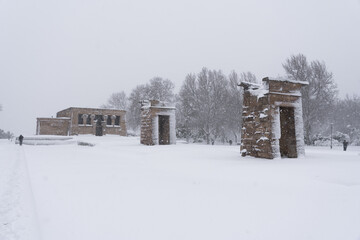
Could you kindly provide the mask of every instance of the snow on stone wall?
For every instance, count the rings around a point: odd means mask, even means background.
[[[273,118],[272,123],[272,150],[273,158],[280,158],[280,141],[281,135],[280,116],[280,111],[279,106],[273,106],[273,110],[272,115]]]
[[[280,106],[293,107],[294,109],[295,130],[296,142],[296,147],[298,157],[302,157],[305,155],[304,144],[303,122],[302,109],[302,103],[301,98],[298,98],[297,100],[292,103],[286,102],[275,102],[275,110],[273,114],[272,128],[273,134],[273,142],[272,147],[274,155],[274,159],[280,157],[280,148],[279,141],[281,137],[280,114]]]
[[[152,138],[153,144],[158,145],[159,143],[159,117],[157,114],[156,116],[152,118]]]
[[[295,81],[279,80],[274,80],[264,77],[262,85],[243,82],[239,85],[244,87],[243,115],[242,141],[241,146],[241,152],[243,156],[248,155],[252,156],[272,159],[281,157],[282,154],[289,157],[299,157],[304,156],[303,124],[301,98],[301,88],[305,83]],[[290,145],[285,144],[280,146],[281,130],[280,107],[288,107],[293,108],[294,113],[293,117],[294,125],[284,126],[285,128],[289,128],[289,131],[295,131],[296,144]],[[287,152],[289,148],[291,151]]]
[[[295,106],[294,110],[295,124],[295,128],[297,143],[297,149],[298,157],[304,157],[305,155],[305,149],[304,136],[303,121],[302,102],[300,97],[294,104]]]
[[[160,144],[159,143],[159,116],[169,116],[169,128],[170,140],[170,144],[176,144],[176,129],[175,131],[176,123],[175,112],[174,110],[172,111],[164,111],[156,113],[156,116],[152,118],[152,135],[153,143],[156,145]]]

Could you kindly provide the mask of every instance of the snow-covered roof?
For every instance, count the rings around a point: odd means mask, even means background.
[[[140,100],[141,106],[141,108],[153,108],[170,109],[176,109],[173,105],[167,102],[164,102],[156,100],[142,100],[141,102]]]
[[[261,86],[260,84],[249,82],[243,81],[241,82],[237,85],[245,88],[246,89],[250,89],[248,88],[255,90],[260,88]]]
[[[278,95],[288,96],[301,97],[301,95],[300,91],[298,92],[291,92],[287,93],[281,92],[269,92],[269,94],[273,94]]]
[[[57,118],[49,117],[39,117],[36,119],[41,120],[70,120],[70,118],[68,117],[55,117]]]
[[[295,80],[287,79],[280,77],[274,78],[270,77],[266,77],[261,80],[263,81],[277,81],[286,82],[293,83],[297,84],[308,85],[309,83],[305,81],[301,81]]]
[[[126,112],[126,110],[117,109],[111,108],[94,108],[78,107],[70,107],[68,108],[67,108],[63,110],[59,111],[60,112],[68,110],[75,110],[73,109],[78,110],[93,111],[100,110],[111,110],[122,111]]]

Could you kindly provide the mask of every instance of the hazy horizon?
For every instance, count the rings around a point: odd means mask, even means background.
[[[200,72],[203,67],[220,70],[227,74],[234,70],[239,73],[246,71],[252,71],[259,80],[267,76],[273,77],[285,75],[281,64],[293,54],[303,53],[309,61],[316,60],[324,61],[329,71],[333,73],[341,97],[360,93],[360,30],[360,0],[287,1],[283,0],[267,1],[263,0],[247,1],[224,0],[220,1],[188,1],[172,2],[163,0],[147,1],[82,1],[78,0],[52,1],[38,0],[0,1],[0,77],[1,81],[0,100],[3,109],[0,113],[0,129],[18,134],[35,134],[36,124],[36,117],[55,117],[57,111],[71,107],[98,107],[106,102],[112,92],[125,91],[128,95],[137,85],[147,83],[151,78],[158,76],[169,79],[174,82],[178,92],[187,74]]]

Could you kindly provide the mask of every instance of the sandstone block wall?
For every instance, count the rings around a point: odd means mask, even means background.
[[[64,136],[69,135],[70,125],[70,119],[68,118],[59,118],[61,119],[53,118],[37,118],[37,127],[36,131],[37,135],[62,135]]]

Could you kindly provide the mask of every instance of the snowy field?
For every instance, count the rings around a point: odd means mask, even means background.
[[[346,153],[338,147],[332,150],[325,147],[306,148],[306,158],[266,160],[240,156],[239,146],[218,145],[212,146],[179,143],[171,146],[141,146],[138,138],[110,136],[102,137],[83,136],[70,140],[73,144],[55,145],[26,145],[20,146],[6,140],[0,140],[0,240],[22,239],[37,240],[117,240],[148,239],[161,240],[237,239],[311,240],[360,240],[360,148],[350,146]],[[93,147],[76,145],[78,140],[95,144]]]

